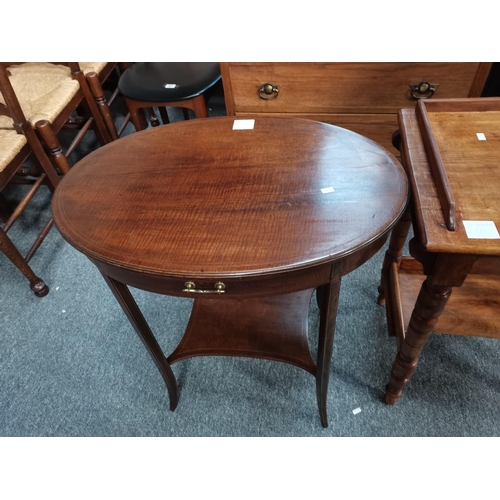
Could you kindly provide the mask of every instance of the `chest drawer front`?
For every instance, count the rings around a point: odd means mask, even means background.
[[[437,98],[449,98],[468,97],[480,63],[227,63],[225,74],[231,89],[225,96],[233,102],[227,103],[227,107],[237,113],[393,113],[404,107],[414,107],[416,100],[412,98],[410,85],[425,82],[438,85],[433,95]],[[273,92],[268,101],[259,97],[258,87],[269,83],[279,88],[278,93]]]

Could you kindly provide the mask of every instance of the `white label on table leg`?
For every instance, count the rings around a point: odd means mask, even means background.
[[[328,187],[326,188],[322,188],[321,191],[323,194],[330,193],[334,192],[334,188],[332,187]]]
[[[500,239],[500,235],[493,221],[464,221],[463,222],[468,239]]]
[[[254,127],[255,120],[253,119],[248,119],[242,120],[244,119],[240,120],[235,120],[233,123],[233,130],[244,130],[253,129]]]
[[[353,414],[355,415],[361,412],[361,410],[359,407],[353,410],[352,411]]]
[[[484,134],[485,133],[476,133],[478,140],[486,140],[486,138]]]

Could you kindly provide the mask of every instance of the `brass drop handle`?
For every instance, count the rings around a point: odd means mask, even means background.
[[[410,84],[411,92],[412,97],[417,100],[423,99],[427,99],[433,96],[436,89],[439,84],[435,84],[423,81],[418,84]]]
[[[266,83],[266,84],[256,87],[258,88],[258,94],[261,99],[268,100],[272,100],[278,97],[279,91],[279,86],[276,86],[270,83]]]
[[[214,289],[196,289],[196,286],[194,282],[189,281],[184,284],[185,288],[182,290],[183,292],[194,293],[206,294],[215,293],[220,294],[225,293],[225,287],[224,283],[220,282],[215,283]]]

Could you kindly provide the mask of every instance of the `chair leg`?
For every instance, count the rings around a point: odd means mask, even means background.
[[[206,103],[203,95],[200,95],[200,96],[193,98],[192,101],[194,111],[197,118],[207,118],[208,116],[206,105]]]
[[[23,197],[14,210],[9,218],[5,223],[3,228],[3,232],[7,233],[12,226],[26,208],[37,192],[42,185],[47,182],[47,178],[44,172],[31,186],[27,193]]]
[[[152,105],[158,107],[164,124],[169,123],[168,116],[163,107],[167,105],[181,107],[183,114],[185,120],[189,120],[188,108],[193,110],[197,118],[208,118],[205,97],[201,95],[192,99],[175,102],[164,103],[156,102],[139,101],[125,97],[126,102],[130,113],[131,120],[137,131],[147,128],[148,124],[145,117],[144,107],[147,111],[148,116],[153,127],[158,126],[160,123],[158,118],[154,112]]]
[[[117,131],[108,105],[98,76],[96,72],[91,72],[86,75],[89,86],[95,99],[96,104],[100,111],[103,119],[105,123],[112,140],[118,139]]]
[[[148,127],[147,126],[146,120],[142,109],[137,106],[135,101],[131,99],[125,98],[128,109],[130,113],[130,118],[137,132],[143,130]]]
[[[42,170],[47,175],[47,182],[49,189],[53,192],[60,181],[58,174],[40,141],[35,129],[30,125],[25,127],[24,128],[24,132],[30,143],[34,154],[41,166]]]
[[[8,221],[13,212],[12,208],[10,206],[4,196],[0,193],[0,220],[5,223]]]
[[[148,112],[148,117],[150,121],[152,127],[156,127],[160,125],[159,119],[158,118],[152,107],[147,107],[149,108],[146,108]]]
[[[35,127],[37,132],[43,141],[50,155],[53,159],[55,164],[63,175],[69,172],[70,166],[59,142],[50,124],[47,120],[41,120],[35,123]]]
[[[144,109],[142,108],[138,108],[137,111],[138,116],[141,123],[141,130],[149,128],[148,127],[148,122],[146,117],[146,113]]]
[[[164,125],[170,123],[166,107],[160,106],[158,107],[162,121]]]
[[[107,130],[103,133],[102,129],[105,125],[99,112],[99,115],[103,124],[100,128],[92,113],[92,111],[87,101],[84,99],[80,105],[82,107],[86,117],[92,117],[91,126],[93,130],[100,145],[102,146],[110,142],[111,142],[111,138]]]
[[[3,252],[30,282],[30,287],[37,297],[44,297],[49,291],[49,289],[41,279],[37,277],[31,268],[26,262],[20,253],[6,234],[0,228],[0,248]]]
[[[77,80],[84,96],[82,103],[83,107],[85,108],[89,115],[93,117],[94,131],[101,145],[104,145],[111,142],[111,136],[95,101],[86,77],[79,67],[77,63],[69,63],[72,78]]]
[[[40,233],[27,254],[25,258],[26,263],[30,263],[29,262],[48,234],[54,223],[52,216],[47,222]]]

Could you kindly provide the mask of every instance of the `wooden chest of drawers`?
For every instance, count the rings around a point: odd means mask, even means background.
[[[392,135],[397,129],[397,111],[402,108],[413,108],[418,98],[449,98],[480,97],[492,63],[242,63],[221,63],[221,68],[227,114],[231,116],[242,116],[257,114],[295,116],[333,124],[355,131],[377,142],[394,154],[400,154],[391,144]]]

